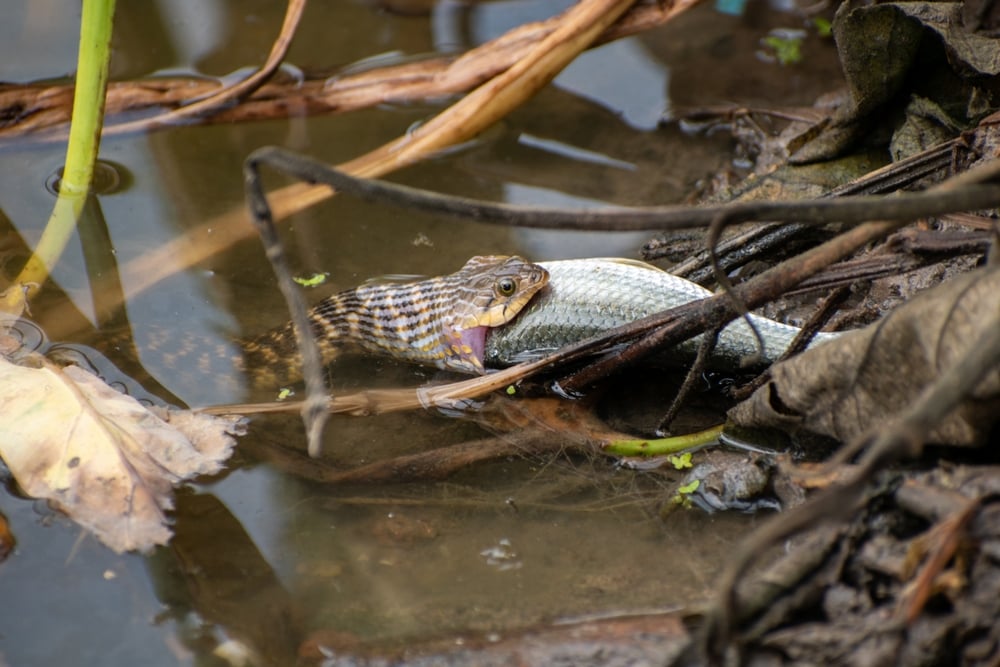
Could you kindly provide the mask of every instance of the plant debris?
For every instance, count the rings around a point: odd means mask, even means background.
[[[44,360],[35,368],[19,366],[0,359],[0,409],[5,417],[0,422],[0,455],[18,483],[29,496],[47,500],[116,551],[147,550],[171,538],[166,511],[172,508],[172,487],[196,476],[217,473],[231,453],[240,420],[232,417],[223,418],[182,411],[147,409],[132,397],[119,393],[79,367],[59,368]]]
[[[772,368],[770,381],[729,413],[732,421],[742,427],[772,427],[793,431],[804,430],[848,443],[912,403],[916,396],[937,379],[942,371],[964,356],[970,346],[991,330],[1000,336],[1000,267],[988,267],[957,277],[912,299],[877,323],[814,348]],[[983,442],[993,427],[1000,402],[1000,367],[994,369],[970,397],[928,436],[929,441],[971,446]]]

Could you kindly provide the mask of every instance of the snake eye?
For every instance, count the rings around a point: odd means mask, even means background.
[[[498,280],[496,284],[496,291],[502,296],[509,296],[513,295],[517,287],[516,280],[506,277]]]

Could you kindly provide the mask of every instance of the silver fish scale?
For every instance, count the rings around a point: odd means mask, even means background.
[[[501,367],[539,358],[561,347],[605,332],[655,313],[713,295],[708,289],[642,262],[618,259],[580,259],[537,263],[549,272],[549,283],[516,318],[507,324],[490,330],[487,336],[484,363],[487,367]],[[738,319],[721,331],[712,359],[714,366],[738,367],[741,360],[758,353],[756,337],[744,320]],[[765,342],[762,363],[769,363],[781,356],[800,329],[756,315],[750,316]],[[680,356],[689,358],[695,354],[700,341],[699,336],[679,345],[674,351]],[[823,333],[816,336],[811,344],[834,338],[839,334]]]

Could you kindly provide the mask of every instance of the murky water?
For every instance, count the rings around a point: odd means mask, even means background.
[[[473,467],[442,482],[348,487],[304,481],[265,453],[304,439],[297,418],[255,420],[230,473],[179,493],[174,543],[148,557],[114,554],[39,503],[3,494],[0,503],[19,541],[16,553],[0,566],[0,665],[99,664],[104,665],[217,664],[212,654],[229,639],[243,640],[276,664],[292,663],[299,644],[314,633],[335,633],[373,644],[473,630],[499,632],[541,621],[615,612],[681,607],[704,599],[732,544],[755,524],[754,518],[679,512],[664,521],[657,516],[663,481],[603,461],[533,453]],[[394,175],[393,179],[433,189],[510,202],[587,206],[597,202],[649,204],[681,201],[704,179],[729,166],[727,139],[686,136],[674,127],[656,129],[658,117],[681,106],[731,103],[808,104],[817,92],[793,88],[799,76],[753,59],[756,42],[773,25],[800,25],[800,19],[752,5],[749,18],[724,17],[705,5],[670,26],[590,52],[533,101],[466,149]],[[122,267],[127,318],[139,342],[149,331],[167,329],[226,342],[233,334],[259,331],[287,317],[259,243],[251,239],[148,287],[132,284],[148,252],[242,204],[241,159],[256,147],[276,143],[333,162],[349,159],[397,136],[438,108],[414,105],[331,117],[181,129],[105,141],[101,156],[128,171],[123,189],[100,197],[94,218],[106,225],[114,253],[101,248],[99,224],[69,248],[34,311],[49,334],[92,342],[108,314],[109,292],[90,293],[88,276]],[[328,291],[383,274],[435,274],[452,271],[472,254],[517,253],[539,259],[599,255],[633,256],[644,236],[516,231],[390,210],[339,197],[296,217],[282,232],[297,273],[329,272]],[[119,2],[113,78],[134,78],[172,70],[221,77],[262,60],[282,16],[279,2]],[[372,3],[312,3],[289,60],[304,70],[332,70],[373,56],[461,50],[558,9],[557,3],[521,1],[469,6],[444,1],[424,17],[383,12]],[[0,31],[0,80],[19,82],[62,76],[74,68],[77,15],[60,2],[8,2]],[[336,418],[327,426],[325,446],[332,459],[346,466],[491,436],[473,423],[422,413],[366,419]],[[60,145],[6,145],[0,148],[0,207],[16,232],[30,244],[36,243],[53,201],[44,184],[64,159]],[[434,379],[434,373],[387,362],[350,358],[334,367],[335,387],[411,386]],[[166,391],[191,404],[240,400],[238,386],[225,395],[150,352],[141,361]],[[811,67],[830,69],[832,46],[809,42]],[[21,261],[13,249],[7,267]]]

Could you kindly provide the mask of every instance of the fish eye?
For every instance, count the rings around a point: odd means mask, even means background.
[[[502,296],[509,296],[513,295],[517,287],[516,280],[506,277],[498,280],[496,284],[496,291]]]

